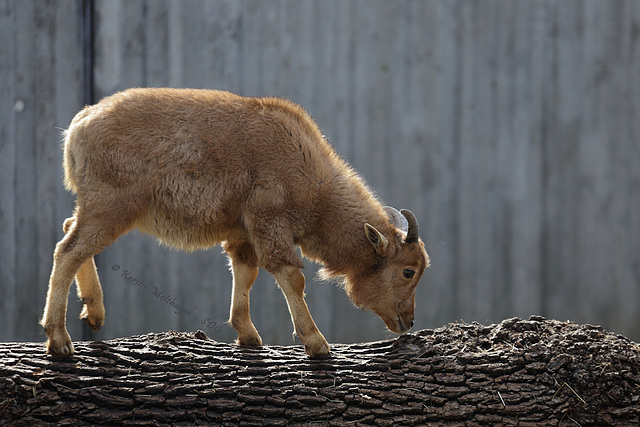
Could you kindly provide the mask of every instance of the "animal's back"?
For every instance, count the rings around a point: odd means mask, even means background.
[[[104,99],[99,104],[83,109],[74,119],[68,131],[65,146],[65,166],[67,186],[81,195],[113,193],[119,195],[119,202],[135,199],[140,206],[148,206],[135,226],[158,236],[166,243],[187,249],[210,246],[226,238],[228,234],[242,227],[242,215],[248,203],[262,204],[265,209],[285,209],[300,217],[309,213],[323,185],[343,164],[323,138],[313,120],[298,106],[288,101],[272,98],[246,98],[220,91],[169,89],[132,89]]]

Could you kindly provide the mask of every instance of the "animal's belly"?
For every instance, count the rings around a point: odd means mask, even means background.
[[[225,240],[228,233],[218,224],[214,214],[208,218],[197,215],[180,214],[168,212],[155,208],[151,208],[147,214],[137,223],[137,227],[142,231],[155,237],[163,244],[168,246],[187,251],[190,251],[209,248]]]

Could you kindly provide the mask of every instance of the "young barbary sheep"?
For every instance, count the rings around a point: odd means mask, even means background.
[[[261,267],[273,274],[286,299],[295,330],[310,357],[325,357],[331,348],[314,323],[304,299],[305,280],[296,245],[304,256],[323,265],[323,277],[340,279],[350,299],[360,308],[373,310],[394,333],[406,332],[413,324],[415,288],[430,260],[419,236],[417,220],[410,211],[383,207],[352,168],[336,154],[309,115],[298,105],[279,98],[248,98],[221,91],[178,89],[132,89],[112,95],[78,112],[65,134],[64,153],[65,187],[78,196],[73,216],[64,222],[65,236],[56,246],[42,324],[48,336],[47,352],[61,357],[73,354],[74,348],[66,327],[67,295],[75,275],[78,293],[84,304],[80,317],[95,331],[104,325],[105,316],[103,296],[93,257],[135,227],[158,238],[162,243],[188,251],[222,244],[230,260],[233,276],[233,289],[229,323],[237,330],[239,345],[258,346],[263,342],[249,316],[249,291]]]

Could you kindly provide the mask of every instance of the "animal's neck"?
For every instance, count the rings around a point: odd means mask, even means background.
[[[360,179],[355,175],[334,180],[325,193],[328,200],[324,200],[318,211],[318,226],[315,233],[308,241],[308,245],[301,244],[302,251],[306,256],[323,264],[325,273],[330,277],[334,277],[360,275],[375,265],[376,261],[375,251],[366,238],[364,224],[369,223],[385,234],[389,226],[382,206],[375,198]]]

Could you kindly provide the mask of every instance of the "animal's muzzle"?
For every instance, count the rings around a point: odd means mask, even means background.
[[[409,330],[414,324],[414,320],[412,317],[409,321],[409,326],[407,327],[403,322],[399,314],[397,317],[399,328],[401,332],[405,332]]]

